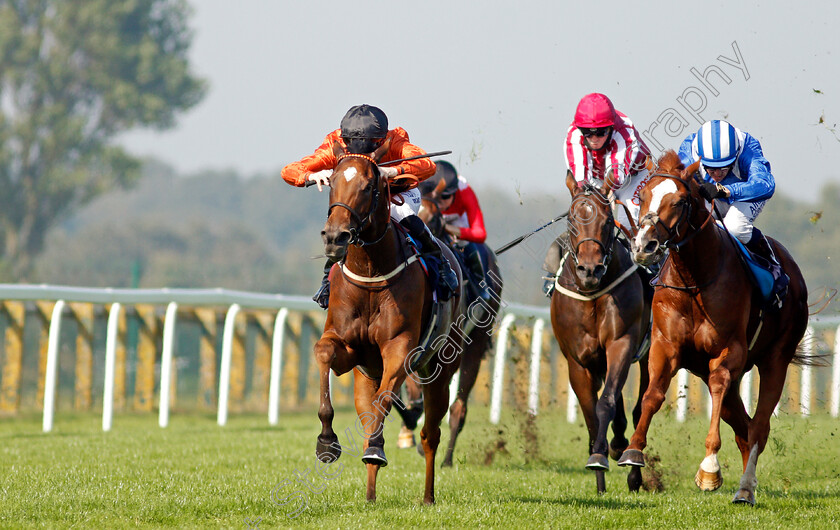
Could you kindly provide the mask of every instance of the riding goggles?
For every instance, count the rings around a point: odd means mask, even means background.
[[[583,136],[588,138],[593,136],[598,137],[602,137],[607,135],[609,131],[610,127],[608,125],[607,127],[591,128],[578,128]]]

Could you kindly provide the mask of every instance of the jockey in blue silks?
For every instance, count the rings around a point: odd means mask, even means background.
[[[764,156],[759,141],[748,133],[740,130],[723,120],[714,120],[704,123],[698,131],[688,136],[681,144],[678,155],[686,167],[700,159],[701,165],[700,171],[702,179],[700,194],[710,202],[714,201],[725,228],[752,252],[768,261],[776,284],[775,293],[782,298],[789,282],[766,239],[759,229],[754,226],[754,222],[775,190],[775,183],[770,164]]]

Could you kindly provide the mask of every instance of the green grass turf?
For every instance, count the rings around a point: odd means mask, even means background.
[[[386,451],[390,464],[379,472],[377,503],[364,501],[365,470],[358,458],[345,453],[330,471],[336,477],[311,481],[312,492],[295,479],[296,473],[315,475],[314,445],[320,426],[315,412],[282,414],[280,427],[269,427],[264,415],[231,416],[226,427],[217,427],[214,415],[171,415],[169,428],[159,429],[154,415],[117,415],[111,433],[101,433],[101,418],[92,414],[59,414],[52,433],[42,434],[40,415],[0,419],[0,527],[99,528],[249,528],[321,528],[439,528],[840,528],[840,420],[822,416],[807,419],[785,414],[773,420],[770,443],[759,461],[756,508],[730,504],[742,470],[730,427],[722,426],[723,446],[720,455],[725,484],[717,492],[703,493],[694,486],[693,477],[704,454],[704,440],[708,424],[704,415],[679,425],[665,409],[655,417],[647,453],[661,458],[656,467],[665,491],[630,494],[626,487],[627,471],[612,464],[605,495],[596,495],[594,474],[585,470],[586,434],[582,422],[568,425],[561,410],[542,410],[531,430],[520,413],[507,409],[499,426],[489,424],[487,407],[473,407],[458,445],[454,468],[437,471],[436,506],[422,505],[424,465],[414,450],[396,450],[397,420],[386,428]],[[334,424],[342,445],[347,443],[345,428],[354,431],[355,414],[348,410],[338,411]],[[274,501],[290,496],[291,502],[281,506]]]

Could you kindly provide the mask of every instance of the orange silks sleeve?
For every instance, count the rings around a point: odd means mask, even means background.
[[[281,172],[281,177],[288,183],[294,186],[303,187],[306,183],[308,175],[311,173],[334,168],[336,164],[336,158],[333,153],[332,148],[334,141],[338,140],[341,131],[337,129],[325,137],[321,145],[317,148],[313,154],[307,156],[296,162],[291,163],[285,166]]]

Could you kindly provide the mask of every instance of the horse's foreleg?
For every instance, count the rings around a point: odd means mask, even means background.
[[[641,411],[628,447],[624,452],[618,462],[618,466],[630,466],[645,467],[643,451],[647,443],[646,438],[653,416],[660,408],[663,402],[672,377],[679,367],[678,354],[666,347],[662,339],[658,340],[653,340],[648,358],[648,384],[641,401]]]
[[[567,357],[570,384],[576,396],[586,423],[589,436],[588,452],[589,456],[585,467],[596,472],[596,487],[599,494],[605,492],[605,480],[604,473],[608,466],[608,462],[603,454],[598,454],[593,452],[599,430],[599,420],[596,414],[597,391],[600,383],[590,371],[582,366],[574,359]]]
[[[626,335],[619,339],[609,342],[606,347],[607,372],[601,397],[597,400],[596,413],[598,420],[598,431],[593,448],[593,457],[599,454],[599,462],[605,470],[608,469],[607,453],[613,454],[612,444],[607,445],[607,431],[610,423],[613,423],[613,431],[616,436],[612,441],[622,446],[617,451],[622,453],[629,443],[624,437],[627,422],[623,406],[623,400],[621,392],[627,377],[632,356],[630,351],[631,337]]]
[[[366,461],[371,435],[375,433],[374,409],[373,402],[378,386],[378,382],[365,376],[357,370],[354,373],[354,398],[358,421],[356,427],[364,437],[362,462],[366,463],[367,473],[366,499],[372,502],[376,500],[376,480],[378,471],[381,466],[380,462],[370,462]]]
[[[486,340],[475,339],[473,343],[468,346],[461,359],[459,386],[456,398],[449,409],[449,415],[450,439],[442,465],[444,467],[452,466],[453,453],[457,438],[464,426],[467,413],[467,404],[469,396],[477,378],[481,361],[481,355],[486,345]]]
[[[720,421],[724,396],[728,393],[732,379],[732,375],[725,362],[710,371],[708,381],[712,407],[709,431],[705,440],[706,453],[695,477],[695,483],[703,491],[714,491],[722,485],[723,480],[717,455],[721,447],[720,428]],[[720,355],[725,359],[733,354],[733,350],[729,349]]]
[[[316,450],[316,455],[319,460],[326,463],[332,463],[341,456],[341,447],[332,426],[334,411],[330,397],[330,370],[339,350],[347,352],[336,339],[322,337],[314,346],[314,355],[318,368],[319,376],[320,404],[318,414],[322,427],[321,434],[317,437]]]
[[[724,398],[721,413],[721,419],[731,426],[735,435],[736,444],[741,452],[744,469],[746,467],[750,452],[749,439],[749,431],[750,419],[740,396],[739,389],[739,385],[731,385],[729,391]]]

